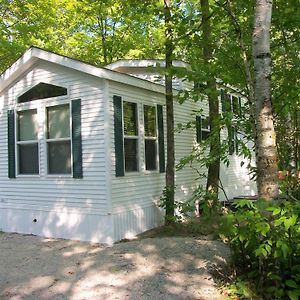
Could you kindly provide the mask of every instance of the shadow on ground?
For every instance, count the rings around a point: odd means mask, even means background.
[[[223,268],[229,258],[229,250],[222,242],[184,237],[151,238],[116,244],[111,247],[83,242],[44,238],[28,235],[0,233],[0,299],[26,300],[33,299],[88,299],[211,299],[224,299],[215,287],[211,272],[217,268]]]

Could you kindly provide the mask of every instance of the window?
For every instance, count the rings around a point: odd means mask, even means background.
[[[17,138],[18,172],[20,174],[39,174],[39,161],[38,132],[38,128],[37,109],[32,109],[30,110],[19,111],[17,117]]]
[[[222,110],[224,112],[232,112],[234,115],[239,116],[241,115],[241,98],[239,97],[234,96],[227,93],[223,90],[221,90],[221,94]]]
[[[156,108],[153,106],[144,105],[144,122],[145,144],[145,166],[146,170],[156,170],[157,168],[157,131],[156,112]]]
[[[131,102],[123,101],[123,118],[124,140],[124,146],[125,168],[126,172],[138,171],[138,131],[137,108],[137,104]]]
[[[62,105],[50,107],[47,107],[47,139],[46,137],[48,160],[48,174],[71,174],[71,149],[70,126],[70,111],[69,104],[65,104],[67,105]]]
[[[229,154],[232,155],[235,153],[238,154],[239,149],[238,140],[238,134],[236,126],[228,126],[228,138]]]
[[[42,99],[67,95],[67,89],[63,87],[58,86],[41,82],[20,96],[18,98],[18,103],[22,103],[40,99]]]
[[[209,119],[208,117],[204,118],[201,116],[196,116],[196,138],[198,143],[199,143],[205,140],[209,137],[210,129],[209,123]]]

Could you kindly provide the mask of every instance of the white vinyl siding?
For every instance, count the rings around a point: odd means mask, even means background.
[[[111,119],[110,127],[111,155],[112,166],[110,171],[112,183],[112,199],[113,211],[116,212],[154,205],[159,199],[165,186],[165,173],[153,172],[147,172],[145,169],[145,139],[141,139],[139,149],[139,155],[142,167],[139,174],[127,174],[123,177],[115,177],[114,130],[113,118],[109,118]],[[143,128],[143,109],[144,105],[154,106],[158,104],[163,105],[165,144],[165,154],[167,149],[166,142],[166,125],[165,102],[165,95],[131,87],[119,83],[111,82],[109,83],[110,114],[113,115],[113,107],[112,103],[113,95],[121,96],[123,101],[138,102],[138,106],[139,126]],[[193,169],[188,166],[176,173],[176,182],[177,190],[176,195],[177,199],[185,200],[191,195],[192,189],[196,187],[197,182],[195,181],[197,174]],[[195,142],[195,127],[175,134],[175,145],[176,165],[183,156],[189,155]],[[192,120],[192,113],[195,108],[195,104],[191,102],[187,102],[182,105],[175,104],[175,123],[185,123]]]
[[[9,208],[9,207],[50,211],[62,211],[77,210],[82,213],[107,214],[106,162],[106,152],[107,146],[105,140],[104,104],[105,98],[103,94],[104,82],[100,79],[50,63],[44,62],[36,65],[19,79],[16,84],[7,89],[1,97],[0,132],[0,140],[2,147],[0,147],[0,208]],[[19,177],[15,179],[8,179],[7,170],[7,110],[16,108],[17,97],[40,82],[61,85],[68,88],[67,101],[81,98],[82,138],[83,172],[83,179],[74,179],[70,177],[55,175],[48,175],[46,166],[47,158],[46,143],[41,143],[39,152],[40,164],[40,172],[38,178],[33,176]],[[44,107],[44,115],[46,115],[44,104],[47,100],[47,106],[63,104],[52,98],[32,101],[39,108]],[[46,129],[40,128],[39,133],[39,140],[45,140]],[[44,121],[39,120],[39,126],[43,126]],[[27,105],[30,109],[30,103],[23,103]]]

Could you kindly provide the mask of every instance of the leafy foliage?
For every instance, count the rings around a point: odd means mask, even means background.
[[[235,265],[238,271],[238,275],[242,278],[253,282],[262,298],[269,299],[280,299],[288,297],[292,300],[297,299],[300,295],[300,202],[284,201],[280,203],[273,203],[262,201],[253,202],[249,200],[240,200],[235,203],[232,211],[222,218],[219,234],[229,245],[232,251]]]

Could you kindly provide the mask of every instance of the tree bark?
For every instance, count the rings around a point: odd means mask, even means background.
[[[166,205],[166,216],[165,220],[167,224],[173,222],[174,212],[175,176],[175,160],[174,137],[174,117],[173,96],[172,77],[171,70],[172,66],[173,48],[172,28],[171,21],[171,0],[164,0],[164,4],[165,30],[165,60],[166,66],[165,81],[166,103],[166,112],[167,134],[167,155],[166,178],[166,190],[167,194]]]
[[[214,157],[213,162],[209,164],[208,169],[208,174],[206,188],[208,194],[212,193],[217,195],[219,187],[220,167],[220,131],[218,122],[219,120],[219,101],[217,95],[217,89],[216,80],[214,75],[209,74],[207,81],[208,98],[209,106],[209,118],[210,130],[212,134],[213,132],[213,137],[210,142],[210,156]],[[211,26],[210,21],[209,0],[201,0],[202,19],[203,37],[203,56],[204,64],[209,67],[210,61],[213,57],[213,53],[211,43]]]
[[[278,196],[278,186],[277,175],[278,171],[277,162],[276,136],[274,127],[272,106],[271,97],[271,63],[270,40],[270,33],[272,10],[272,0],[256,0],[254,27],[252,38],[253,55],[254,63],[255,92],[256,112],[256,131],[257,135],[256,152],[257,176],[257,180],[258,196],[267,200],[276,199]]]

